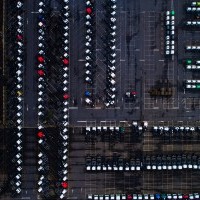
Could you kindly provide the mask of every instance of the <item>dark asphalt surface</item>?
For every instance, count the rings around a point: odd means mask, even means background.
[[[71,23],[71,46],[70,91],[72,100],[77,99],[77,105],[71,103],[70,116],[70,125],[83,127],[88,126],[113,126],[121,124],[126,126],[127,124],[119,121],[144,120],[150,121],[150,126],[161,124],[163,120],[167,122],[162,124],[175,125],[179,120],[179,126],[182,124],[194,125],[195,120],[199,121],[199,104],[198,100],[194,100],[195,104],[195,109],[191,109],[193,98],[197,98],[198,93],[183,91],[182,82],[189,77],[196,77],[191,72],[187,73],[181,63],[182,58],[192,57],[194,58],[200,56],[185,53],[184,48],[185,43],[193,38],[195,40],[200,40],[198,33],[188,33],[181,28],[181,23],[185,17],[184,4],[193,1],[189,0],[179,1],[152,0],[148,1],[144,0],[132,1],[134,0],[119,0],[117,4],[118,19],[117,23],[118,27],[118,60],[117,79],[118,101],[117,108],[113,109],[105,109],[100,99],[94,108],[87,108],[84,104],[84,91],[87,89],[83,81],[84,67],[84,39],[85,35],[84,20],[84,2],[74,1],[74,6],[72,12],[73,19]],[[69,194],[70,198],[84,199],[87,194],[138,193],[154,193],[159,192],[174,193],[186,193],[199,191],[199,182],[198,180],[199,172],[190,171],[184,172],[164,172],[120,173],[116,172],[96,173],[89,173],[85,171],[85,156],[88,154],[96,155],[97,154],[110,155],[114,152],[120,153],[124,158],[137,152],[143,152],[143,154],[153,154],[171,152],[199,152],[198,140],[196,146],[183,140],[181,144],[164,144],[160,139],[154,139],[148,134],[144,136],[142,142],[131,144],[129,141],[124,144],[116,144],[113,148],[107,143],[84,144],[84,135],[75,128],[70,137],[70,179],[69,183],[70,187]],[[99,97],[104,98],[103,90],[105,87],[105,68],[101,36],[105,34],[102,21],[104,11],[102,5],[102,1],[96,1],[97,35],[97,73],[95,94]],[[176,35],[176,55],[172,61],[166,59],[164,55],[164,26],[162,21],[165,11],[175,9]],[[162,98],[151,98],[148,92],[151,87],[154,86],[156,81],[162,79],[168,79],[175,88],[175,94],[170,99]],[[138,94],[138,103],[126,103],[122,97],[127,89],[135,89]],[[129,139],[129,134],[125,136]]]
[[[24,126],[27,127],[36,127],[37,123],[37,80],[36,67],[37,45],[38,44],[37,37],[37,14],[31,12],[37,12],[38,5],[37,4],[38,1],[32,1],[30,0],[25,3],[26,14],[25,23],[26,46],[27,57],[25,69],[25,77],[24,98]]]
[[[37,41],[37,13],[33,13],[38,11],[38,1],[27,0],[24,5],[25,13],[25,26],[26,48],[26,58],[25,71],[24,78],[25,76],[24,97],[24,125],[25,129],[24,134],[24,162],[22,180],[23,182],[22,187],[22,191],[21,198],[37,199],[37,191],[36,193],[37,185],[37,147],[36,130],[38,121],[37,112],[37,79],[36,66],[37,46],[38,42]]]
[[[185,16],[183,8],[183,4],[192,0],[175,1],[172,5],[172,1],[160,0],[118,0],[117,7],[117,23],[118,27],[117,34],[117,88],[118,92],[117,97],[117,107],[106,109],[103,105],[102,100],[105,97],[103,91],[105,87],[105,69],[103,43],[101,38],[105,33],[103,24],[104,14],[104,9],[102,5],[103,0],[96,0],[97,40],[96,44],[97,58],[97,73],[95,89],[96,101],[95,108],[92,109],[85,106],[83,102],[84,98],[84,91],[88,89],[83,81],[84,69],[84,46],[85,30],[84,26],[85,18],[85,2],[81,0],[70,0],[71,13],[70,32],[70,96],[72,101],[76,100],[78,105],[70,104],[70,126],[100,125],[113,126],[121,123],[118,121],[141,120],[150,120],[152,125],[157,125],[159,121],[167,121],[170,125],[175,121],[183,121],[187,123],[192,120],[200,120],[199,113],[200,105],[199,94],[183,90],[182,83],[185,79],[198,76],[185,71],[179,60],[188,57],[198,58],[198,55],[185,54],[184,47],[186,43],[190,43],[191,39],[196,40],[200,39],[199,34],[189,32],[185,31],[180,28],[181,23]],[[95,154],[99,153],[108,155],[112,155],[113,151],[121,154],[125,157],[130,154],[141,152],[155,153],[159,151],[173,151],[174,146],[160,144],[160,141],[156,141],[147,135],[143,138],[142,142],[131,144],[127,135],[127,143],[111,146],[107,143],[102,143],[93,145],[84,143],[84,135],[76,128],[70,136],[69,187],[69,199],[85,199],[86,195],[90,193],[96,194],[103,193],[144,192],[148,193],[161,192],[199,192],[199,173],[190,171],[186,173],[163,172],[159,173],[146,172],[142,173],[123,173],[111,172],[98,174],[85,172],[85,156],[88,154]],[[25,73],[24,104],[24,119],[25,135],[23,185],[22,197],[33,200],[37,199],[36,185],[37,169],[36,171],[37,154],[37,143],[35,135],[38,120],[37,115],[37,77],[35,69],[36,65],[37,45],[37,14],[31,12],[37,12],[37,7],[39,0],[27,0],[25,4],[25,22],[26,48],[27,56]],[[176,47],[178,51],[175,56],[173,61],[167,61],[163,55],[163,29],[162,18],[164,11],[174,9],[176,14],[176,30],[178,34],[176,42]],[[158,98],[152,100],[148,92],[151,87],[155,85],[155,81],[164,78],[168,78],[176,89],[175,95],[169,99]],[[127,103],[124,99],[124,93],[128,90],[137,90],[137,101],[134,103]],[[198,147],[183,143],[177,147],[176,151],[199,151]],[[56,7],[52,10],[56,11],[60,9],[55,0],[53,0],[50,6]],[[195,101],[195,109],[192,109],[193,101]]]
[[[200,151],[198,142],[192,145],[190,141],[183,140],[178,143],[170,143],[157,138],[153,138],[151,133],[148,130],[139,141],[132,141],[132,134],[125,128],[124,142],[116,142],[112,145],[107,142],[101,142],[99,135],[97,141],[93,145],[91,142],[85,143],[85,136],[81,129],[82,128],[74,128],[70,135],[69,167],[69,195],[70,199],[76,198],[82,200],[89,194],[106,194],[141,193],[145,194],[164,193],[189,193],[198,192],[200,188],[199,185],[199,179],[200,171],[193,170],[167,171],[158,171],[112,172],[106,171],[108,172],[86,172],[85,167],[85,157],[88,155],[100,155],[110,157],[115,153],[122,158],[128,158],[132,156],[142,157],[146,155],[167,154],[172,154],[182,152],[194,152],[198,155]]]
[[[95,89],[96,104],[95,109],[87,108],[84,103],[84,93],[87,89],[86,85],[83,80],[84,74],[84,54],[85,48],[84,46],[85,30],[84,24],[85,20],[85,15],[84,11],[85,3],[80,1],[74,1],[73,11],[71,10],[73,18],[71,25],[71,36],[70,51],[72,52],[70,56],[72,61],[71,62],[70,79],[70,92],[73,99],[77,100],[77,107],[71,104],[70,117],[71,124],[79,124],[77,121],[91,120],[95,118],[96,121],[107,120],[123,120],[133,118],[140,118],[140,110],[139,112],[140,105],[138,101],[141,94],[141,69],[135,63],[137,53],[136,49],[139,49],[140,43],[140,35],[138,35],[138,28],[139,22],[138,18],[140,9],[139,8],[139,2],[135,1],[134,2],[128,1],[118,1],[117,18],[117,44],[116,42],[117,50],[117,69],[116,73],[117,87],[117,102],[116,108],[105,108],[102,101],[105,97],[104,91],[105,87],[106,67],[104,53],[104,45],[102,38],[105,34],[105,26],[103,21],[105,18],[105,12],[102,3],[104,1],[96,1],[96,8],[95,12],[96,18],[96,29],[97,27],[96,44],[97,67]],[[138,100],[134,103],[125,103],[124,96],[125,92],[129,90],[137,90],[138,92]],[[136,83],[136,76],[138,77],[137,84]],[[77,41],[77,37],[81,39]]]
[[[105,70],[103,42],[101,38],[105,33],[104,24],[104,10],[102,6],[102,1],[97,1],[96,6],[96,14],[97,34],[96,41],[97,71],[95,88],[96,102],[95,108],[89,108],[84,105],[84,93],[87,89],[86,85],[83,80],[84,72],[84,40],[85,34],[84,19],[84,2],[77,1],[73,1],[71,29],[71,51],[70,90],[72,103],[76,99],[77,105],[71,103],[70,116],[71,125],[80,125],[85,124],[90,121],[95,121],[98,125],[102,121],[145,120],[171,120],[171,119],[179,121],[192,119],[199,120],[199,116],[200,102],[198,98],[198,92],[185,91],[183,87],[184,80],[194,78],[199,79],[199,74],[190,72],[185,70],[182,64],[182,59],[188,58],[198,58],[198,53],[193,54],[185,52],[184,48],[186,44],[196,41],[200,39],[198,32],[185,31],[181,28],[186,16],[184,9],[184,4],[191,0],[177,1],[163,1],[153,0],[149,1],[141,0],[136,1],[124,0],[125,1],[118,0],[118,5],[117,14],[118,18],[117,23],[118,26],[117,33],[117,103],[116,108],[104,108],[102,101],[105,97],[103,90],[105,89]],[[175,10],[176,35],[175,38],[175,55],[173,60],[166,59],[164,55],[164,12],[171,9]],[[161,98],[163,97],[154,98],[150,97],[149,91],[160,79],[168,79],[174,88],[174,95],[170,98]],[[136,90],[137,94],[137,100],[135,103],[125,102],[124,95],[127,90]],[[83,123],[78,122],[83,120]]]

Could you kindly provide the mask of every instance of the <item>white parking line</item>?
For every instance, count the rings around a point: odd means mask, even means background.
[[[101,107],[95,107],[93,108],[85,108],[89,110],[102,109]]]
[[[120,109],[120,107],[115,107],[113,108],[105,108],[108,109]]]
[[[69,107],[69,109],[73,110],[74,109],[78,109],[78,107]]]

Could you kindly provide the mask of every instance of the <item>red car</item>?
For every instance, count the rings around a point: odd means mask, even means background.
[[[185,200],[189,199],[189,195],[188,194],[184,194],[183,197],[184,200]]]

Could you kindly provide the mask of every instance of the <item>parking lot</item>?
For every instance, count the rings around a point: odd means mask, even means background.
[[[87,89],[83,81],[84,51],[84,45],[77,42],[76,37],[76,33],[72,33],[71,46],[76,48],[77,56],[73,52],[72,59],[72,64],[74,67],[71,71],[71,94],[73,100],[71,106],[71,124],[78,125],[78,121],[90,120],[95,113],[97,121],[105,121],[104,112],[108,120],[113,120],[113,118],[120,120],[129,119],[140,119],[146,117],[149,121],[153,117],[158,119],[161,117],[167,120],[174,114],[179,121],[183,117],[188,118],[195,115],[195,120],[198,120],[198,108],[199,110],[198,92],[184,89],[184,81],[193,77],[198,77],[198,75],[186,70],[181,61],[189,57],[198,58],[198,53],[192,54],[185,51],[185,46],[193,37],[196,42],[198,39],[198,31],[193,32],[183,29],[183,23],[186,18],[185,16],[184,5],[189,1],[176,2],[170,1],[166,2],[162,1],[149,1],[146,5],[140,1],[131,2],[127,1],[119,1],[118,22],[118,39],[117,55],[119,58],[117,62],[117,87],[118,91],[117,96],[117,105],[113,108],[105,108],[103,102],[105,98],[103,90],[105,89],[105,67],[103,51],[103,43],[102,38],[105,31],[102,19],[105,13],[102,6],[101,2],[97,2],[96,16],[96,24],[101,24],[98,28],[98,32],[96,38],[96,50],[97,68],[96,81],[94,87],[94,92],[96,99],[94,108],[87,107],[84,102],[84,91]],[[164,25],[164,14],[167,9],[175,9],[176,35],[175,54],[172,59],[167,59],[164,53],[165,30]],[[151,97],[150,90],[157,85],[161,85],[161,83],[156,83],[161,80],[167,80],[172,86],[174,94],[170,97]],[[80,38],[84,39],[84,21],[82,17],[84,14],[81,9],[83,5],[79,4],[79,11],[73,9],[75,19],[72,25]],[[137,91],[137,97],[135,101],[125,101],[125,92],[132,90]],[[77,104],[74,107],[74,99]],[[80,87],[76,87],[77,82]],[[151,109],[151,115],[148,114]]]
[[[193,0],[184,0],[180,1],[172,0],[117,0],[116,8],[111,8],[107,1],[99,0],[94,1],[88,11],[85,1],[77,0],[71,0],[64,6],[64,1],[52,0],[45,1],[45,5],[36,1],[26,1],[20,11],[9,3],[6,13],[8,20],[6,41],[7,45],[5,55],[10,58],[6,60],[7,91],[5,101],[6,109],[5,127],[10,129],[9,136],[5,137],[7,132],[2,131],[2,150],[1,155],[6,161],[2,166],[2,171],[0,181],[5,187],[7,179],[14,184],[15,171],[18,165],[8,169],[5,167],[19,160],[13,158],[16,146],[15,142],[24,143],[22,152],[21,145],[17,147],[23,155],[23,170],[19,173],[22,183],[20,195],[14,199],[55,199],[59,198],[85,200],[88,194],[132,194],[179,193],[186,194],[199,192],[200,188],[199,174],[200,170],[195,168],[152,170],[147,170],[146,157],[153,157],[162,155],[163,163],[169,158],[181,156],[182,161],[185,155],[200,155],[199,141],[200,116],[199,118],[200,103],[198,89],[185,89],[186,80],[200,80],[200,72],[186,69],[185,65],[186,59],[199,60],[198,50],[194,53],[185,50],[186,45],[200,45],[200,39],[199,30],[192,31],[184,26],[186,20],[190,20],[190,15],[186,14],[185,7]],[[175,53],[171,55],[166,55],[166,11],[170,11],[175,19]],[[21,63],[25,66],[22,73],[14,71],[17,57],[15,32],[20,29],[12,29],[20,15],[22,26],[22,34],[17,36],[24,38],[24,55],[17,59],[24,59]],[[97,156],[102,156],[102,161],[106,166],[106,170],[87,170],[87,159],[95,162]],[[109,170],[110,163],[120,160],[130,166],[133,162],[134,170]],[[91,64],[92,70],[86,73],[86,62],[92,51],[93,52]],[[162,131],[155,135],[152,130],[155,126],[162,129],[168,127],[170,131]],[[19,91],[14,83],[17,73],[22,84]],[[11,191],[18,187],[8,185],[8,193],[15,195]],[[138,123],[136,131],[132,129],[133,121]],[[16,106],[16,89],[18,96],[20,106]],[[20,138],[16,138],[16,128],[19,128],[18,134]],[[116,18],[110,17],[110,9]],[[169,88],[172,93],[162,92]],[[92,81],[87,82],[86,78],[91,78],[92,73]],[[15,111],[23,109],[17,116]],[[143,123],[148,122],[147,131]],[[90,127],[92,131],[87,135],[86,133]],[[86,40],[91,41],[93,45],[87,44]],[[9,149],[8,157],[4,154]],[[1,198],[7,199],[7,194]],[[23,126],[18,127],[17,122]],[[174,127],[179,127],[178,132]],[[92,29],[92,35],[88,34]],[[90,21],[94,27],[91,28]],[[0,115],[0,126],[2,120]],[[184,127],[182,132],[180,127]]]
[[[70,198],[75,197],[83,199],[88,194],[113,194],[146,193],[150,194],[159,193],[191,193],[195,191],[199,191],[199,182],[198,178],[200,171],[189,170],[161,171],[135,171],[131,172],[123,171],[115,171],[111,172],[107,171],[104,172],[100,171],[86,171],[85,166],[85,159],[87,155],[101,155],[111,157],[115,153],[123,158],[127,158],[130,156],[140,156],[162,154],[174,154],[182,152],[189,153],[189,152],[199,154],[199,147],[197,139],[194,144],[191,140],[180,139],[179,142],[171,141],[159,138],[152,137],[152,133],[149,131],[144,133],[144,136],[141,136],[141,140],[133,142],[131,132],[127,132],[128,128],[126,129],[123,142],[116,142],[112,143],[106,142],[100,142],[99,139],[93,144],[91,142],[85,143],[85,136],[82,128],[74,128],[70,135],[71,148],[69,156],[70,167],[69,196]],[[164,123],[161,122],[156,124],[162,125]],[[79,171],[82,175],[81,176],[77,175]],[[173,122],[168,122],[168,124],[172,123]],[[152,122],[152,124],[156,122]]]
[[[198,114],[199,104],[197,93],[183,89],[183,81],[189,77],[191,78],[191,72],[186,72],[182,64],[181,60],[191,55],[185,52],[185,43],[180,41],[188,41],[195,33],[188,33],[183,29],[181,24],[185,17],[184,4],[191,1],[150,1],[146,2],[140,1],[119,1],[120,41],[120,46],[119,51],[121,56],[119,66],[121,78],[118,81],[118,87],[122,89],[118,97],[118,102],[117,106],[114,110],[105,108],[101,103],[92,108],[85,108],[84,102],[78,103],[77,107],[72,107],[70,111],[70,119],[71,125],[80,127],[91,126],[115,126],[119,125],[127,127],[130,123],[129,120],[148,120],[150,127],[156,125],[167,126],[179,126],[183,125],[198,126],[199,116]],[[118,153],[125,158],[129,155],[140,155],[164,153],[192,152],[199,153],[198,141],[196,137],[188,140],[183,138],[179,141],[162,138],[153,138],[151,133],[146,133],[138,142],[134,144],[130,142],[131,137],[127,133],[124,139],[125,143],[110,144],[107,142],[100,142],[92,144],[88,143],[85,148],[85,152],[82,151],[84,138],[82,134],[78,134],[77,128],[75,128],[71,137],[71,142],[70,161],[73,165],[70,175],[72,178],[69,196],[76,196],[77,192],[84,200],[85,194],[150,193],[188,193],[199,190],[198,186],[199,184],[197,177],[200,172],[187,170],[188,171],[140,172],[85,172],[85,161],[83,157],[89,154],[96,155],[98,154],[110,156],[114,153]],[[175,11],[177,37],[175,47],[175,54],[172,59],[166,59],[164,52],[164,15],[165,11],[174,9]],[[160,80],[168,80],[173,87],[175,93],[170,97],[150,97],[149,90]],[[97,48],[97,65],[99,69],[99,75],[97,80],[95,93],[102,95],[104,66],[101,50],[100,39]],[[125,102],[124,95],[127,90],[135,90],[137,93],[137,98],[135,102]],[[76,97],[78,102],[82,96],[84,89],[76,90],[71,84],[71,91],[73,95],[81,95],[81,97]],[[76,172],[81,171],[85,175],[76,182]],[[83,56],[80,60],[79,65],[74,63],[75,66],[83,66]],[[96,15],[98,21],[100,11],[103,7],[99,7]],[[103,31],[101,26],[98,33],[102,34]],[[99,36],[97,33],[97,41]],[[196,34],[195,38],[199,38]]]

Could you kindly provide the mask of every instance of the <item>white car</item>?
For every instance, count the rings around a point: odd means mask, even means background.
[[[116,32],[115,31],[110,33],[112,36],[116,36]]]
[[[21,1],[18,1],[17,4],[17,8],[21,8],[23,5]]]
[[[90,1],[86,1],[86,4],[87,6],[91,6],[92,5]],[[66,1],[70,1],[68,0],[63,0]]]
[[[111,27],[112,30],[116,30],[117,26],[116,28],[116,25],[112,26]]]
[[[65,10],[69,10],[69,6],[67,4],[64,8]]]
[[[116,20],[116,18],[112,17],[110,19],[111,22],[115,22]]]
[[[45,6],[43,2],[41,2],[43,1],[39,2],[39,5],[40,7]]]
[[[65,26],[64,28],[65,30],[69,30],[69,26]]]
[[[38,47],[42,48],[40,47],[44,47],[43,43],[39,43],[38,46]]]
[[[38,11],[40,13],[44,13],[44,11],[41,7]]]
[[[22,33],[23,31],[22,30],[18,28],[17,31],[18,33]]]
[[[88,194],[87,197],[88,195],[87,199],[89,200],[92,200],[93,199],[92,194]]]

